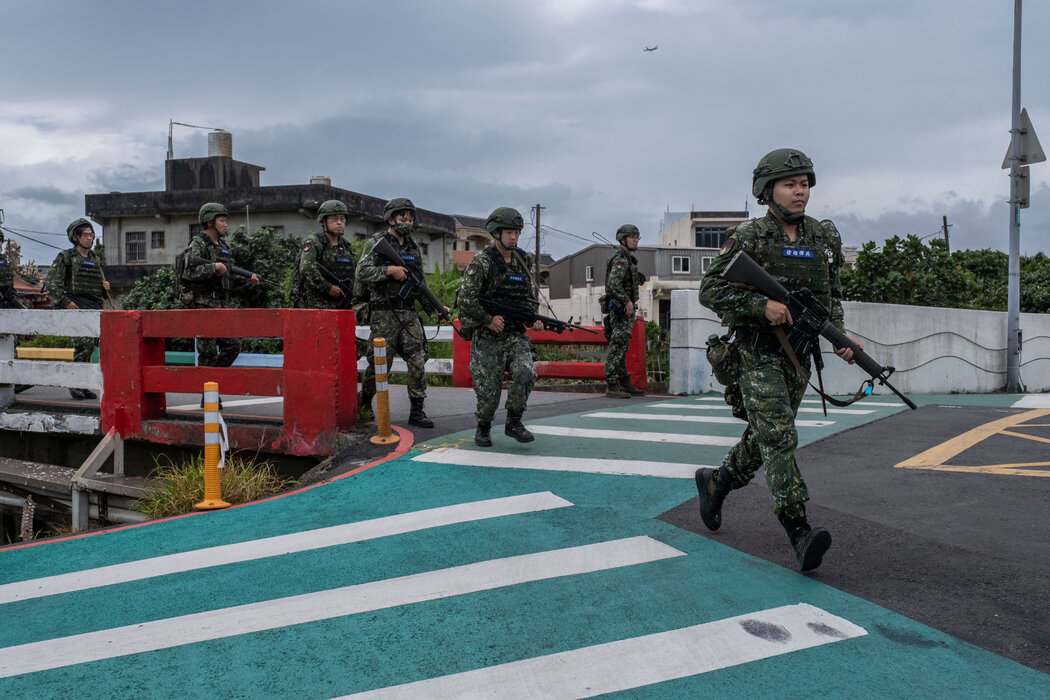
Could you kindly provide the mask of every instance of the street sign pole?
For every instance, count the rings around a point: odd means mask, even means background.
[[[1013,75],[1012,98],[1010,160],[1010,201],[1008,291],[1008,318],[1005,392],[1010,393],[1023,393],[1024,389],[1020,376],[1020,363],[1021,341],[1019,292],[1020,272],[1019,252],[1020,222],[1020,167],[1021,153],[1020,92],[1022,0],[1015,0],[1014,10]]]

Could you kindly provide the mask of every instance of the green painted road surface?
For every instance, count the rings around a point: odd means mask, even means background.
[[[707,396],[626,402],[619,408],[528,421],[538,440],[522,446],[494,428],[492,449],[476,449],[470,433],[455,433],[360,472],[289,496],[233,509],[0,552],[0,696],[5,697],[414,697],[587,697],[604,693],[637,698],[754,697],[1049,697],[1050,677],[800,575],[655,519],[696,494],[691,475],[697,465],[717,465],[741,430],[720,401]],[[804,403],[801,444],[899,412],[904,407],[881,397],[823,417],[817,403]]]

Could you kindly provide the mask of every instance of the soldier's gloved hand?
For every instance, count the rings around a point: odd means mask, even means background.
[[[769,321],[771,325],[792,324],[793,320],[787,307],[783,304],[771,299],[767,299],[764,314],[765,318]]]

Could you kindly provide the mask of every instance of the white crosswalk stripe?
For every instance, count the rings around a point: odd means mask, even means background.
[[[41,578],[0,585],[0,604],[188,571],[340,545],[447,525],[569,506],[574,505],[548,491],[517,496],[465,503],[400,514],[358,522],[168,555]]]
[[[610,412],[597,412],[584,414],[583,417],[590,418],[657,421],[670,422],[679,422],[744,425],[745,421],[730,417],[663,414]],[[834,424],[834,421],[812,420],[796,420],[795,425],[799,427],[826,427]],[[738,438],[733,440],[734,444]]]
[[[568,457],[556,457],[446,448],[438,448],[413,457],[413,461],[470,466],[576,472],[598,474],[649,476],[669,478],[692,479],[697,468],[710,465],[687,464],[670,462]]]
[[[666,443],[719,446],[730,447],[737,443],[740,437],[732,437],[634,431],[575,428],[560,426],[538,425],[529,424],[528,429],[535,434],[539,434],[575,438],[582,438],[604,440],[621,440]]]
[[[359,700],[378,700],[410,698],[453,700],[479,698],[566,700],[622,691],[712,671],[866,635],[865,629],[806,603],[776,608],[679,629],[499,665],[347,696]]]
[[[728,411],[732,408],[727,404],[718,405],[716,404],[694,404],[682,402],[671,402],[647,404],[645,408],[659,408],[693,410],[721,410]],[[837,408],[829,407],[827,410],[828,414],[851,415],[868,415],[876,412],[872,410]],[[823,409],[817,409],[802,407],[799,412],[810,412],[823,413]]]
[[[632,566],[685,555],[682,551],[643,536],[498,559],[384,580],[136,624],[14,646],[0,649],[0,677],[6,677],[245,634],[542,580]]]

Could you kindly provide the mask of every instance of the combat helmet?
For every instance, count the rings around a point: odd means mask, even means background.
[[[411,211],[414,217],[417,214],[415,206],[411,200],[407,198],[394,198],[387,202],[384,209],[384,220],[389,222],[390,218],[400,211]]]
[[[85,218],[78,218],[69,224],[67,228],[67,237],[72,244],[77,245],[76,235],[83,226],[87,226],[93,229],[92,222]]]
[[[775,150],[762,157],[753,172],[753,194],[760,205],[769,204],[764,195],[768,187],[776,181],[783,178],[801,174],[807,174],[810,187],[815,185],[816,179],[812,161],[801,151],[797,149],[784,148]]]
[[[615,237],[618,242],[622,244],[625,238],[632,236],[636,236],[640,238],[640,234],[639,230],[635,225],[629,224],[624,224],[617,229]]]
[[[224,204],[211,202],[203,205],[199,211],[199,223],[202,225],[212,221],[219,216],[228,216],[227,208]]]
[[[498,207],[491,213],[486,222],[486,230],[495,237],[497,231],[504,229],[515,229],[519,230],[523,228],[524,224],[522,215],[517,210],[510,207]]]
[[[349,217],[349,209],[344,203],[338,200],[327,200],[320,205],[317,216],[317,222],[322,223],[327,216],[338,215],[342,214]]]

